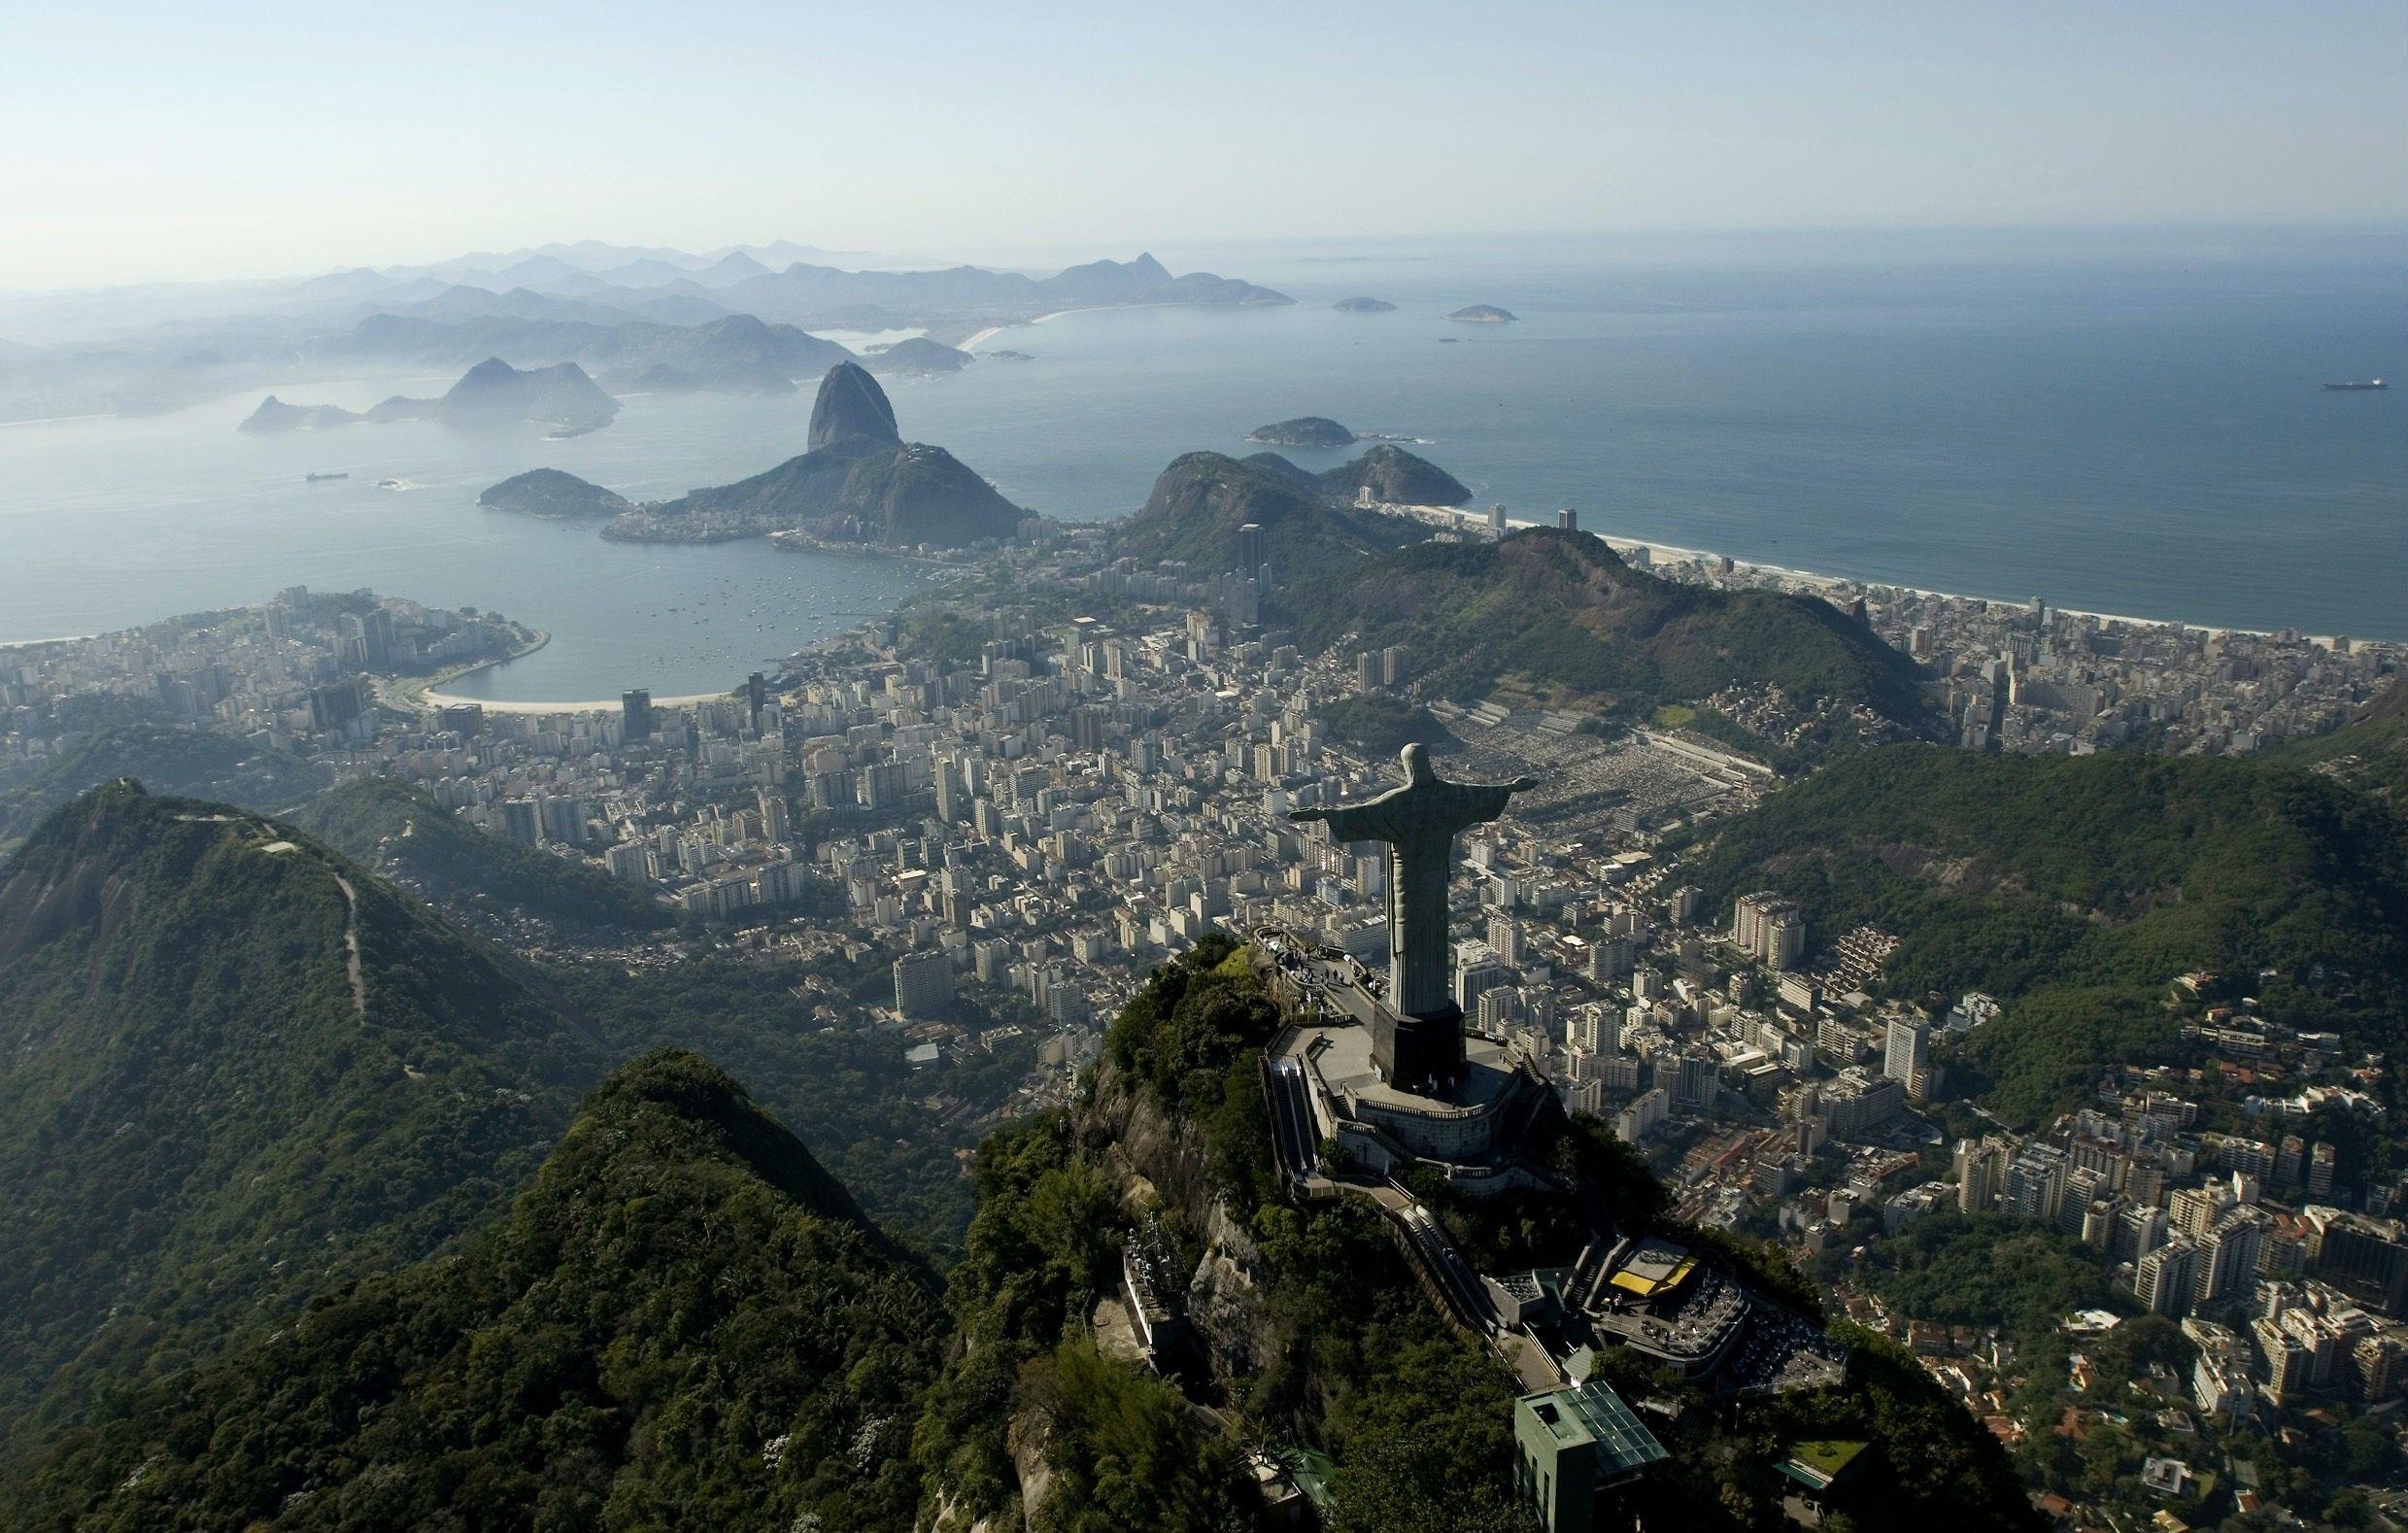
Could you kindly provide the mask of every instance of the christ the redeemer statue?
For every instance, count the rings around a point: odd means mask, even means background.
[[[1342,841],[1379,840],[1389,845],[1388,911],[1391,956],[1387,1007],[1397,1018],[1393,1036],[1374,1038],[1374,1060],[1392,1083],[1408,1090],[1423,1090],[1460,1073],[1463,1058],[1460,1008],[1455,1005],[1449,980],[1448,892],[1455,835],[1470,827],[1498,818],[1512,794],[1538,786],[1530,776],[1500,786],[1449,782],[1437,776],[1425,745],[1413,742],[1400,752],[1407,783],[1358,804],[1297,811],[1293,821],[1327,823],[1332,838]]]

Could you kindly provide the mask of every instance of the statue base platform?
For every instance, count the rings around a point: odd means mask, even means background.
[[[1471,1167],[1491,1162],[1513,1149],[1512,1133],[1527,1118],[1528,1096],[1546,1089],[1518,1067],[1510,1045],[1490,1039],[1453,1034],[1457,1066],[1449,1078],[1425,1091],[1407,1090],[1394,1083],[1374,1062],[1375,1040],[1373,1029],[1341,1025],[1318,1031],[1319,1041],[1308,1045],[1313,1071],[1331,1097],[1337,1116],[1345,1123],[1371,1130],[1397,1149],[1426,1162]]]
[[[1467,1070],[1464,1014],[1458,1006],[1420,1015],[1400,1015],[1374,1004],[1371,1020],[1373,1066],[1386,1083],[1405,1093],[1438,1096],[1461,1080]]]

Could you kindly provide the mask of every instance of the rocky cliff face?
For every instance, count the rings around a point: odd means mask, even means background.
[[[1235,1219],[1215,1182],[1204,1135],[1190,1119],[1168,1117],[1122,1074],[1106,1067],[1099,1071],[1097,1090],[1081,1128],[1084,1136],[1108,1142],[1105,1162],[1117,1178],[1123,1207],[1141,1208],[1156,1198],[1204,1235],[1204,1252],[1189,1279],[1185,1306],[1216,1379],[1255,1376],[1268,1366],[1275,1345],[1275,1330],[1253,1276],[1262,1258],[1252,1236]]]
[[[681,499],[622,516],[604,530],[607,536],[673,541],[748,536],[795,528],[833,541],[882,544],[957,546],[1014,536],[1023,513],[972,470],[939,447],[901,441],[890,400],[865,368],[847,361],[830,370],[819,388],[808,433],[809,451],[748,480],[694,492]]]
[[[842,362],[831,368],[822,381],[813,409],[805,444],[811,453],[862,445],[899,446],[901,441],[894,410],[882,388],[865,368],[854,362]]]

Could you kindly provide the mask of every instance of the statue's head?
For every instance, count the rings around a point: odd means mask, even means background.
[[[1408,783],[1416,785],[1436,780],[1436,776],[1427,746],[1419,741],[1406,745],[1400,752],[1400,759],[1405,768]]]

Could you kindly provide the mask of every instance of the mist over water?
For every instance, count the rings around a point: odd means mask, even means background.
[[[1023,504],[1072,521],[1132,511],[1170,458],[1199,447],[1244,455],[1252,426],[1303,413],[1429,441],[1417,450],[1521,516],[1578,506],[1583,528],[1862,578],[2199,623],[2408,639],[2408,392],[2325,394],[2321,381],[2408,374],[2397,261],[2354,248],[2156,254],[2071,239],[2011,259],[1889,262],[1858,252],[1781,264],[1612,257],[1567,249],[1385,248],[1361,260],[1303,259],[1286,251],[1211,252],[1213,267],[1297,295],[1289,310],[1100,310],[1001,331],[980,347],[1032,353],[937,380],[888,382],[906,437],[943,444]],[[296,582],[496,609],[555,634],[547,650],[458,688],[506,699],[584,699],[645,684],[662,695],[712,690],[907,593],[921,579],[908,565],[778,554],[760,542],[686,548],[603,543],[591,528],[482,511],[477,492],[526,467],[556,466],[642,499],[742,477],[800,451],[811,398],[634,397],[607,429],[562,442],[412,424],[275,435],[237,434],[263,389],[158,417],[0,426],[0,640],[91,631],[264,596]],[[354,405],[449,380],[276,387],[287,402]],[[1470,302],[1510,308],[1519,324],[1477,327],[1441,319]],[[1400,304],[1391,315],[1337,314],[1329,303],[1359,292]],[[1345,454],[1291,451],[1315,469]]]

